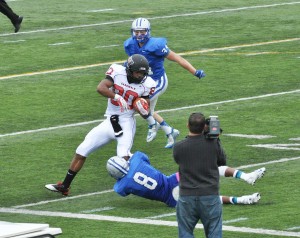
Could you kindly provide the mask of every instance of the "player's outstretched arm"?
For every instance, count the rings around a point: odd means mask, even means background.
[[[182,57],[173,51],[170,50],[170,51],[166,58],[172,61],[174,61],[176,62],[185,69],[195,76],[199,78],[202,78],[206,76],[203,70],[200,69],[198,70],[195,69],[192,64]]]

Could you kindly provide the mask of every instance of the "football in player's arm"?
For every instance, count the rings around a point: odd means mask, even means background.
[[[122,158],[129,158],[131,149],[133,142],[136,129],[136,123],[134,115],[135,111],[133,107],[133,103],[136,98],[143,97],[148,98],[154,90],[156,85],[155,81],[150,76],[148,78],[149,64],[146,58],[141,55],[136,54],[129,57],[128,62],[126,67],[116,64],[112,64],[107,71],[104,78],[97,87],[97,92],[108,99],[106,111],[104,115],[106,119],[88,133],[81,144],[77,148],[68,171],[63,182],[59,182],[56,184],[47,184],[45,187],[51,191],[60,193],[66,196],[69,194],[70,186],[77,173],[78,173],[83,166],[88,156],[93,152],[101,148],[109,142],[113,140],[117,140],[116,154]]]

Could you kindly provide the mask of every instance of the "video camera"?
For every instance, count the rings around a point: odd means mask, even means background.
[[[218,120],[218,116],[210,116],[206,121],[207,128],[205,129],[204,133],[206,137],[206,138],[211,139],[215,139],[220,137],[218,136],[222,133],[222,129],[220,127],[220,121]]]

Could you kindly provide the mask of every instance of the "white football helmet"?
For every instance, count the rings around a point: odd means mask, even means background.
[[[151,31],[150,22],[145,18],[138,18],[134,20],[132,24],[131,31],[132,37],[138,41],[140,43],[145,43],[151,36]],[[147,32],[144,34],[140,34],[136,35],[135,31],[140,31],[138,30],[143,30]]]
[[[113,156],[115,157],[111,157],[107,162],[107,164],[106,166],[107,170],[110,175],[111,176],[117,180],[122,178],[128,173],[129,167],[129,163],[123,158],[117,156]]]

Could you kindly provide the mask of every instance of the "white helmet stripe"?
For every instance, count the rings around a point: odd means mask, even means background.
[[[137,23],[136,26],[137,27],[141,27],[143,19],[144,18],[139,18],[136,23]]]
[[[108,163],[112,166],[117,169],[124,174],[127,174],[127,170],[125,169],[120,165],[113,160],[109,160]]]

